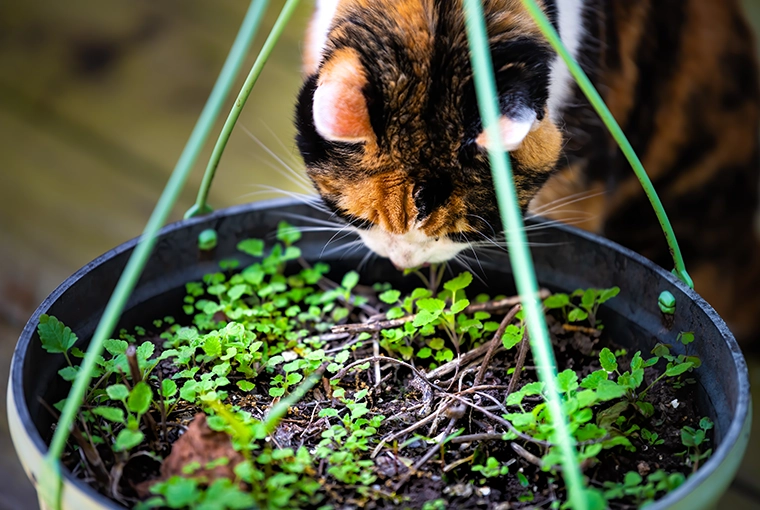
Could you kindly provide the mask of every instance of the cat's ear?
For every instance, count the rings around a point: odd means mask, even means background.
[[[313,119],[316,130],[322,137],[330,141],[351,142],[361,142],[370,140],[374,135],[371,124],[366,99],[363,91],[367,84],[365,71],[356,52],[348,48],[335,52],[321,68],[313,101]]]
[[[510,116],[502,115],[499,120],[500,135],[503,148],[507,151],[513,151],[519,148],[527,135],[534,127],[537,117],[536,113],[531,110],[527,110],[514,117]],[[476,138],[476,143],[483,148],[489,148],[489,140],[485,130]]]

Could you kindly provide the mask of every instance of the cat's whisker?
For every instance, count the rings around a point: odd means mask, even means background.
[[[475,270],[469,262],[473,260],[469,257],[461,253],[451,259],[463,266],[464,269],[468,271],[483,284],[487,284],[479,272]],[[481,271],[483,271],[482,266],[480,267]]]
[[[345,225],[343,229],[338,230],[325,244],[320,255],[321,258],[324,253],[326,248],[335,240],[339,241],[343,239],[352,234],[356,233],[354,229],[349,225]],[[344,235],[338,238],[339,235],[347,229],[348,230]]]
[[[468,214],[469,217],[472,217],[481,220],[491,231],[494,236],[496,235],[496,231],[490,223],[486,219],[481,216],[474,214]]]
[[[533,232],[547,229],[552,228],[558,225],[573,225],[582,223],[588,221],[594,215],[590,215],[591,217],[587,216],[583,216],[575,217],[559,220],[547,220],[537,224],[526,226],[524,229],[525,232]]]
[[[294,186],[308,193],[314,191],[313,187],[310,183],[302,181],[295,176],[289,171],[285,171],[279,166],[271,161],[264,159],[257,155],[257,159],[265,165],[284,177],[288,181]]]
[[[527,219],[531,219],[555,211],[559,208],[602,195],[607,194],[606,190],[594,192],[585,191],[566,196],[543,205],[535,209],[531,209],[525,217]]]
[[[320,258],[324,257],[328,257],[347,249],[359,247],[360,249],[363,245],[363,241],[359,240],[354,240],[334,246],[328,250],[323,248]]]
[[[357,266],[357,270],[360,272],[364,269],[369,261],[375,258],[376,258],[376,254],[371,250],[367,250],[367,252]]]
[[[296,167],[300,167],[302,163],[298,158],[294,156],[294,153],[297,149],[294,147],[288,148],[274,130],[267,124],[263,118],[260,121],[261,125],[266,129],[282,149],[283,149],[284,153],[291,161]]]
[[[350,255],[358,251],[363,247],[363,244],[364,243],[360,242],[355,244],[351,243],[350,247],[348,244],[343,246],[344,250],[340,257],[341,260]]]
[[[305,175],[289,165],[278,155],[268,147],[249,130],[245,126],[241,126],[241,129],[260,147],[276,161],[282,165],[282,169],[287,170],[283,175],[290,178],[294,182],[300,182],[302,186],[310,188],[311,184]]]
[[[288,218],[302,221],[306,223],[311,223],[316,225],[320,225],[330,227],[334,227],[337,229],[345,228],[346,227],[350,227],[351,225],[342,222],[332,221],[324,219],[318,218],[314,218],[309,216],[293,213],[289,213],[283,212],[278,215]]]
[[[473,245],[469,240],[467,242],[471,251],[472,251],[474,257],[482,273],[484,270]]]
[[[331,212],[324,204],[319,196],[309,193],[300,193],[267,185],[255,185],[262,189],[258,191],[252,192],[242,195],[243,198],[248,198],[268,193],[275,193],[293,198],[310,207],[324,214],[330,214]]]

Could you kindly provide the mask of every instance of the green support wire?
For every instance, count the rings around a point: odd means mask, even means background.
[[[546,38],[567,66],[572,75],[624,154],[641,184],[656,214],[668,244],[674,263],[674,273],[690,288],[694,288],[693,280],[686,270],[683,258],[674,232],[666,213],[649,177],[636,153],[602,98],[580,66],[571,55],[564,45],[555,29],[545,14],[534,0],[522,0],[523,4],[535,21]]]
[[[209,134],[249,49],[270,0],[252,0],[240,29],[214,87],[186,145],[146,226],[111,297],[90,343],[88,350],[77,377],[71,389],[52,439],[46,460],[38,476],[40,497],[50,509],[61,509],[62,485],[59,461],[78,410],[82,402],[98,357],[102,354],[104,341],[110,336],[155,244],[157,232],[165,222],[179,195]]]
[[[282,10],[278,18],[262,48],[229,114],[214,148],[206,169],[201,186],[198,193],[195,205],[186,212],[185,219],[209,213],[213,210],[207,203],[209,191],[221,158],[233,129],[251,92],[283,31],[291,17],[300,0],[288,0]]]
[[[568,491],[568,501],[574,510],[585,510],[589,508],[587,496],[573,438],[564,412],[557,382],[556,360],[553,353],[538,291],[538,286],[514,186],[511,166],[507,154],[502,147],[498,120],[499,114],[495,81],[481,0],[464,0],[467,31],[480,113],[489,140],[488,151],[502,222],[508,238],[509,254],[517,287],[525,313],[531,348],[540,379],[544,384],[546,399],[554,430],[553,441],[562,455],[562,472]]]

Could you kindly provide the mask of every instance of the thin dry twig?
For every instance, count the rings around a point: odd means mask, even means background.
[[[466,399],[454,394],[448,394],[449,397],[460,401],[499,423],[507,428],[518,437],[526,441],[543,446],[552,446],[552,443],[545,441],[536,439],[519,431],[508,421],[494,414],[480,406]]]
[[[495,440],[502,440],[504,436],[504,433],[481,433],[477,434],[465,435],[457,436],[450,441],[457,444],[475,442]]]
[[[483,355],[489,348],[489,344],[485,344],[475,349],[473,349],[465,353],[460,357],[446,363],[426,374],[426,377],[430,380],[434,380],[438,379],[442,376],[456,370],[459,366],[467,364]]]
[[[381,372],[380,365],[378,359],[374,363],[375,387],[379,386],[381,382]],[[373,356],[378,358],[380,354],[379,347],[379,343],[378,334],[374,334],[372,337],[373,349]]]
[[[524,459],[528,462],[537,466],[540,468],[543,466],[542,460],[538,457],[529,452],[519,444],[512,442],[510,445],[514,452]]]
[[[520,309],[520,305],[519,304],[512,307],[512,308],[505,316],[501,322],[490,343],[479,371],[475,379],[474,383],[475,387],[481,384],[485,376],[490,360],[498,346],[502,344],[502,338],[506,329]]]
[[[397,491],[408,481],[412,474],[416,473],[424,464],[434,456],[448,436],[457,420],[456,418],[451,418],[445,430],[439,435],[439,439],[412,468],[405,473],[404,474],[394,487],[394,491]]]
[[[401,360],[380,355],[382,356],[373,356],[356,361],[343,368],[330,378],[333,380],[340,379],[347,374],[349,370],[359,365],[376,361],[382,361],[403,366],[411,370],[414,374],[416,379],[420,380],[425,384],[438,391],[446,394],[446,391],[428,380],[425,375],[412,365]]]
[[[597,337],[601,335],[601,331],[595,328],[577,325],[567,324],[562,324],[563,330],[569,332],[579,332],[584,333],[590,336]]]
[[[432,421],[436,419],[447,408],[450,401],[447,401],[440,405],[436,412],[422,419],[403,430],[391,434],[382,439],[371,453],[370,458],[375,458],[385,444],[414,431]]]
[[[509,385],[506,396],[508,396],[515,390],[523,369],[529,347],[529,339],[527,327],[520,343],[520,347],[517,360],[514,369]]]

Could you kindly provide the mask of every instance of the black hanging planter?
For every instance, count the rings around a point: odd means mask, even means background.
[[[697,340],[691,347],[704,365],[695,373],[700,414],[711,418],[715,425],[714,454],[686,483],[648,508],[693,510],[713,507],[735,475],[747,445],[751,420],[751,407],[747,367],[734,338],[722,320],[702,298],[679,282],[673,275],[640,256],[603,238],[570,227],[554,226],[544,230],[541,240],[556,246],[532,250],[539,283],[557,291],[571,291],[578,288],[619,286],[622,290],[619,296],[605,305],[605,325],[619,344],[629,349],[649,352],[656,342],[674,343],[679,331],[695,331]],[[65,363],[62,357],[44,352],[36,332],[40,314],[56,315],[78,334],[82,349],[91,336],[136,241],[132,240],[92,261],[61,284],[35,311],[22,333],[13,356],[8,394],[8,415],[14,444],[31,480],[37,480],[50,437],[52,418],[37,397],[53,403],[64,397],[67,390],[56,373]],[[315,210],[289,199],[236,206],[205,217],[178,222],[163,229],[153,254],[125,310],[120,326],[130,327],[155,317],[178,312],[186,282],[200,280],[203,275],[217,270],[219,260],[242,256],[236,249],[237,242],[250,237],[270,237],[285,212],[314,216]],[[63,509],[123,508],[72,475],[64,473]],[[502,293],[514,288],[506,253],[490,262],[482,262],[488,286]],[[376,260],[361,273],[364,280],[399,283],[401,276],[386,260]],[[298,244],[307,260],[319,259],[330,234],[306,233]],[[335,254],[324,259],[340,272],[357,267],[365,252],[348,255]],[[666,320],[658,307],[658,295],[666,289],[676,296],[677,310],[673,320]],[[211,227],[218,232],[218,246],[211,252],[198,251],[198,234]]]

